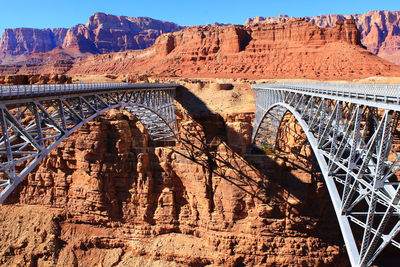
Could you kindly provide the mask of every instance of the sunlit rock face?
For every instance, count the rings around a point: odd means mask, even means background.
[[[245,78],[252,79],[279,78],[286,79],[290,78],[329,79],[350,80],[375,76],[384,76],[395,77],[400,75],[400,67],[381,58],[368,51],[361,45],[360,34],[356,27],[354,19],[336,21],[335,26],[327,28],[321,28],[306,19],[294,19],[276,24],[258,24],[247,26],[236,25],[222,26],[193,26],[180,31],[161,35],[156,41],[154,45],[142,51],[136,51],[113,53],[105,55],[93,55],[81,60],[75,61],[68,73],[73,74],[104,74],[108,73],[125,74],[134,73],[165,76],[200,77],[217,78]]]
[[[323,15],[306,18],[310,21],[321,27],[331,27],[335,25],[336,21],[346,19],[355,19],[358,30],[360,31],[362,44],[367,47],[368,50],[387,60],[400,65],[400,11],[371,11],[365,14],[343,15]],[[261,17],[249,18],[244,25],[250,25],[260,23],[275,23],[289,21],[292,18],[285,15],[282,15],[278,17]]]
[[[86,25],[79,24],[69,29],[62,28],[50,29],[36,29],[26,28],[6,29],[4,32],[0,41],[0,56],[1,64],[13,64],[29,60],[32,53],[36,59],[36,54],[48,52],[54,49],[62,50],[57,52],[59,58],[61,53],[65,53],[64,58],[84,56],[84,53],[95,54],[146,48],[152,45],[157,37],[161,34],[181,30],[183,27],[171,22],[166,22],[145,17],[129,18],[131,17],[109,15],[102,13],[96,13],[90,17]]]

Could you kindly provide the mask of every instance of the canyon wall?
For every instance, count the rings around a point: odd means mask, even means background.
[[[360,31],[362,44],[367,47],[368,50],[379,56],[392,62],[400,65],[400,11],[371,11],[365,14],[343,15],[323,15],[306,18],[320,27],[331,27],[335,25],[336,21],[346,19],[355,19],[358,30]],[[249,18],[244,25],[250,25],[262,23],[278,23],[287,21],[294,18],[285,15],[281,15],[278,17],[261,17]]]
[[[48,54],[49,59],[53,59],[55,53],[60,58],[62,53],[67,54],[62,58],[85,56],[85,53],[93,54],[102,53],[107,53],[132,49],[143,49],[152,45],[157,37],[163,33],[177,31],[183,28],[183,27],[171,22],[166,22],[144,17],[130,18],[131,17],[109,15],[102,13],[96,13],[90,17],[86,25],[79,24],[69,29],[32,29],[28,28],[6,29],[0,41],[0,63],[4,65],[31,62],[35,59],[37,61],[41,58],[41,54],[37,55],[37,53],[49,52],[54,49],[62,50]]]
[[[0,235],[2,239],[0,250],[0,263],[5,265],[102,266],[127,266],[146,265],[169,266],[231,266],[300,265],[305,266],[348,265],[337,223],[324,186],[315,187],[311,180],[302,179],[302,194],[298,194],[298,187],[285,187],[291,184],[299,185],[298,178],[289,172],[290,168],[262,155],[249,156],[253,161],[262,162],[264,173],[256,169],[244,158],[237,137],[242,136],[242,145],[246,148],[251,130],[252,114],[230,114],[223,118],[215,114],[199,113],[189,116],[190,110],[180,109],[177,113],[181,141],[172,147],[157,147],[149,146],[147,133],[135,117],[124,111],[112,111],[85,125],[53,151],[43,162],[18,188],[0,209]],[[235,151],[230,148],[230,144],[236,144]],[[315,200],[308,203],[305,198]]]
[[[361,46],[360,35],[353,20],[337,21],[334,27],[321,28],[303,19],[297,19],[277,24],[260,24],[248,26],[233,25],[221,27],[211,26],[189,27],[181,31],[160,35],[153,46],[141,52],[127,52],[104,55],[95,55],[76,61],[68,73],[77,74],[114,73],[118,74],[139,73],[162,76],[252,78],[301,78],[324,79],[350,79],[374,76],[400,76],[400,66],[392,64],[374,55],[366,50]]]

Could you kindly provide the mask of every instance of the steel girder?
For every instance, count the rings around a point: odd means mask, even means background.
[[[400,249],[400,242],[396,240],[400,227],[400,181],[400,153],[398,124],[400,107],[397,96],[394,96],[393,86],[388,86],[388,95],[384,95],[384,85],[357,85],[353,87],[349,84],[319,83],[297,84],[286,84],[254,85],[253,88],[256,101],[256,112],[252,140],[254,144],[264,149],[275,148],[277,135],[284,115],[288,112],[293,114],[304,131],[316,157],[323,175],[336,213],[352,266],[369,266],[389,243]]]
[[[142,123],[154,141],[160,140],[173,141],[177,139],[177,128],[175,116],[174,99],[176,85],[158,85],[112,84],[108,86],[102,84],[98,87],[91,85],[74,85],[70,91],[67,86],[62,90],[49,92],[49,86],[42,86],[36,91],[26,94],[15,94],[18,90],[6,90],[3,86],[0,101],[0,123],[1,127],[0,146],[0,189],[0,203],[2,203],[15,188],[41,161],[48,154],[60,143],[87,122],[110,109],[123,108],[134,114]]]

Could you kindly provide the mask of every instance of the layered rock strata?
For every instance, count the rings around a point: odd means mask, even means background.
[[[45,52],[49,51],[58,46],[61,46],[67,33],[68,29],[63,28],[49,29],[18,28],[14,29],[5,29],[1,38],[0,43],[0,52],[3,56],[8,55],[12,56],[25,55],[35,53]]]
[[[361,42],[370,51],[379,56],[392,62],[400,65],[400,11],[371,11],[364,14],[342,15],[323,15],[307,18],[309,21],[314,23],[320,27],[333,27],[338,20],[349,19],[354,19],[361,35]],[[264,23],[278,23],[285,22],[293,18],[285,15],[281,15],[278,17],[263,17],[249,18],[244,25],[250,25]]]
[[[154,45],[142,52],[133,53],[129,52],[92,56],[75,62],[69,72],[73,74],[116,73],[128,73],[132,72],[145,73],[162,76],[208,77],[280,78],[346,79],[350,79],[374,76],[400,76],[400,67],[390,63],[374,55],[363,48],[360,44],[360,35],[353,20],[337,21],[334,27],[326,28],[320,28],[314,24],[303,19],[299,19],[277,24],[261,24],[249,26],[201,27],[190,27],[182,31],[161,35]]]

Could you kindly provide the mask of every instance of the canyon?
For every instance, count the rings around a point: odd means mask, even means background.
[[[176,92],[176,113],[179,130],[179,142],[163,144],[151,142],[148,134],[138,119],[126,110],[112,110],[85,124],[50,153],[42,162],[17,188],[1,207],[0,212],[0,264],[15,266],[244,266],[349,266],[340,231],[324,181],[306,138],[295,118],[289,114],[284,117],[279,132],[276,152],[250,150],[254,108],[250,85],[241,83],[219,84],[198,80],[184,79]],[[28,83],[47,78],[49,83],[64,83],[64,77],[26,76]],[[388,252],[376,259],[378,265],[384,260],[396,261],[396,253]],[[17,82],[23,79],[12,76],[3,79],[9,83]]]
[[[218,114],[209,111],[193,93],[194,89],[180,88],[177,92],[177,111],[180,139],[174,146],[152,146],[144,128],[132,114],[121,110],[113,110],[85,125],[53,151],[34,172],[30,174],[0,209],[0,235],[3,241],[0,250],[1,265],[104,266],[217,266],[314,265],[321,266],[333,264],[344,265],[348,264],[339,231],[326,189],[317,172],[312,171],[312,163],[306,161],[295,163],[273,155],[247,154],[251,134],[253,114],[249,112]],[[312,157],[305,141],[285,133],[282,140],[305,155],[296,154],[299,158]],[[202,89],[221,97],[227,91],[217,91],[210,86]],[[250,89],[235,87],[229,93],[240,93]]]
[[[53,84],[109,81],[150,82],[175,82],[181,84],[176,93],[176,113],[179,131],[179,143],[155,144],[137,118],[125,110],[111,110],[86,124],[51,152],[0,207],[0,265],[12,266],[348,266],[349,262],[327,189],[306,138],[293,116],[287,114],[282,121],[276,151],[259,151],[250,146],[255,107],[251,87],[253,82],[272,82],[282,79],[346,80],[380,82],[382,78],[400,77],[398,61],[398,16],[396,12],[375,11],[360,15],[336,15],[307,18],[291,18],[287,16],[249,19],[245,25],[227,25],[219,24],[185,27],[148,18],[133,18],[95,13],[87,23],[67,29],[6,29],[0,42],[0,84]],[[377,258],[378,265],[386,259],[396,261],[396,254],[389,250]]]

